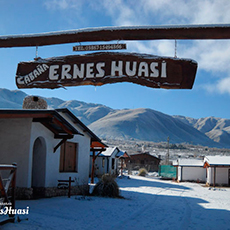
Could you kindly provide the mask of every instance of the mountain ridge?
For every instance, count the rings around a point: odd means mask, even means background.
[[[116,110],[101,104],[88,103],[80,101],[74,100],[65,101],[58,98],[44,98],[47,102],[49,108],[67,108],[72,111],[75,115],[97,135],[101,138],[107,139],[140,140],[158,142],[167,141],[167,137],[170,137],[170,143],[187,143],[212,147],[229,148],[230,146],[230,119],[210,117],[196,119],[179,115],[171,116],[155,110],[146,108]],[[0,89],[0,108],[13,109],[22,109],[23,99],[28,95],[22,91],[16,90]]]

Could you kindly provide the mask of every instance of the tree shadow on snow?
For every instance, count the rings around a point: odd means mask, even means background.
[[[171,229],[222,229],[229,229],[230,225],[230,211],[226,210],[206,208],[203,206],[207,206],[211,203],[203,199],[186,196],[186,194],[179,191],[173,195],[168,195],[170,192],[165,191],[164,188],[171,189],[182,187],[186,187],[173,185],[168,187],[164,184],[160,182],[147,182],[147,185],[160,187],[164,190],[163,193],[153,194],[135,191],[126,191],[122,190],[122,197],[129,199],[120,206],[120,219],[117,215],[118,223],[111,228],[112,229],[118,228],[124,226],[124,229],[152,229],[156,230]],[[137,187],[142,186],[146,186],[146,181],[142,184],[139,180]]]

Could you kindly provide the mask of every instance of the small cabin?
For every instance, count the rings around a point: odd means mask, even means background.
[[[217,185],[221,185],[230,186],[230,156],[220,156],[216,155],[218,156],[205,156],[204,161],[204,167],[206,168],[207,172],[207,184],[215,186]]]
[[[173,162],[173,166],[176,167],[177,171],[176,173],[177,177],[178,178],[176,178],[178,182],[182,181],[186,181],[205,182],[206,180],[206,169],[202,166],[204,166],[204,161],[199,159],[186,159],[180,158]]]
[[[161,160],[161,159],[147,152],[143,152],[145,153],[130,154],[130,159],[126,159],[129,161],[128,165],[129,168],[135,170],[135,169],[138,170],[141,168],[145,168],[148,172],[158,172],[159,164]]]
[[[99,177],[103,175],[104,174],[108,173],[113,175],[117,175],[118,173],[118,160],[119,160],[118,156],[120,152],[119,148],[117,147],[108,147],[103,151],[94,156],[95,161],[94,162],[94,175]],[[92,168],[93,156],[93,152],[91,152],[90,163],[90,169]],[[91,170],[90,171],[91,173]]]

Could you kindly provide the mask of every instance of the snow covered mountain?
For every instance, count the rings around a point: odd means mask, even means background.
[[[175,118],[185,123],[185,124],[189,124],[207,136],[214,141],[217,142],[222,145],[228,147],[230,147],[230,119],[219,118],[213,117],[209,117],[197,119],[192,118],[188,117],[178,116],[174,116],[174,118]]]
[[[103,138],[116,139],[134,139],[150,141],[159,142],[163,141],[167,141],[167,137],[170,136],[170,143],[190,143],[202,145],[215,146],[221,146],[209,138],[204,134],[191,126],[184,123],[179,120],[167,115],[160,112],[149,109],[129,109],[127,110],[121,110],[113,112],[98,120],[89,125],[89,128]]]
[[[157,142],[166,141],[168,136],[170,137],[170,143],[191,143],[196,145],[201,144],[199,145],[214,147],[230,147],[230,120],[226,119],[210,117],[198,119],[180,116],[170,116],[154,110],[141,108],[139,109],[130,109],[116,110],[99,104],[87,103],[75,100],[65,101],[58,98],[45,98],[50,108],[67,108],[73,112],[76,116],[101,138],[114,139],[123,139],[141,140]],[[22,108],[23,99],[28,95],[19,90],[12,91],[5,89],[0,89],[0,108],[13,108],[18,109]]]

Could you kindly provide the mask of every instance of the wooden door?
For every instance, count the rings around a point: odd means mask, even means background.
[[[76,164],[77,154],[77,143],[69,142],[65,142],[61,147],[60,165],[60,171],[63,172],[76,172],[77,170],[77,166],[76,168],[77,162]]]

